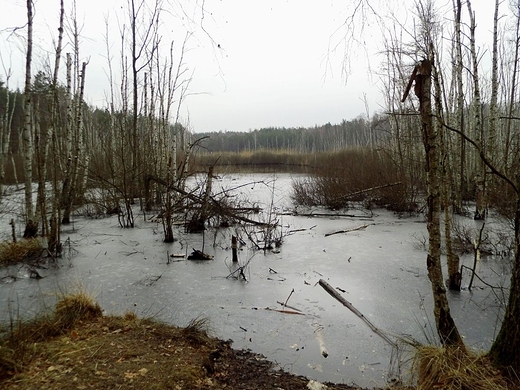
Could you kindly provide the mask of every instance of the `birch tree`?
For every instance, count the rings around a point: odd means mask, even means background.
[[[84,92],[87,62],[83,62],[80,69],[80,54],[79,45],[80,33],[75,14],[75,4],[74,2],[73,17],[73,29],[72,33],[74,50],[73,56],[67,55],[67,121],[65,138],[67,159],[66,160],[61,199],[61,206],[63,209],[62,220],[62,224],[69,224],[73,203],[78,195],[78,180],[83,180],[79,174],[81,165],[85,166],[87,156],[84,152],[84,131],[83,126]]]
[[[24,123],[23,134],[24,158],[25,194],[26,228],[25,228],[24,237],[35,237],[38,229],[37,223],[34,219],[34,209],[32,195],[32,185],[33,141],[32,137],[33,125],[33,115],[31,81],[32,80],[31,73],[33,42],[33,4],[32,0],[27,0],[26,4],[27,10],[27,43],[25,69],[25,79],[24,94],[25,98],[24,107]]]
[[[0,198],[3,194],[5,179],[5,170],[7,161],[9,156],[10,146],[10,142],[12,127],[12,121],[16,104],[16,94],[14,94],[14,101],[11,102],[11,93],[9,89],[9,83],[11,76],[11,70],[10,68],[6,71],[5,94],[5,109],[0,121],[0,143],[1,141],[0,150]]]
[[[40,220],[42,224],[41,229],[42,237],[50,234],[47,217],[47,196],[46,189],[48,157],[49,146],[59,126],[59,105],[58,80],[62,51],[62,46],[64,27],[64,1],[60,0],[60,4],[58,36],[55,52],[55,56],[52,77],[48,89],[46,98],[50,100],[48,107],[50,119],[47,125],[47,129],[35,131],[35,148],[37,148],[36,158],[37,164],[38,181],[37,200],[36,204],[40,214]],[[50,252],[53,253],[59,245],[57,243],[59,240],[59,230],[53,230],[49,242]],[[52,223],[56,226],[56,203],[53,199],[52,204],[53,213],[50,219],[54,219]],[[55,185],[53,195],[57,194]],[[59,172],[53,171],[54,177]],[[37,117],[35,121],[39,121],[40,116]],[[57,179],[52,182],[57,184]]]

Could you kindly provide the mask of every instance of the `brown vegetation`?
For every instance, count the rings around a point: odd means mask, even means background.
[[[4,266],[16,264],[25,261],[30,261],[38,258],[41,256],[43,249],[42,243],[39,239],[33,238],[31,239],[26,239],[16,242],[8,241],[0,242],[0,266]]]
[[[386,207],[399,212],[413,211],[418,207],[416,198],[420,188],[420,183],[414,183],[405,175],[400,174],[398,169],[387,154],[378,152],[367,148],[356,148],[333,153],[325,153],[316,155],[316,174],[308,178],[295,180],[293,186],[293,199],[295,203],[308,206],[322,205],[332,209],[348,208],[348,202],[364,202],[365,206],[370,207],[374,205]],[[393,183],[401,183],[396,186],[392,186]]]
[[[122,316],[103,316],[101,309],[91,296],[81,289],[73,293],[63,296],[57,303],[54,312],[26,322],[11,323],[0,340],[0,388],[5,389],[77,389],[98,388],[215,389],[306,389],[310,379],[285,373],[263,357],[250,352],[233,350],[229,342],[218,340],[208,335],[208,321],[204,318],[195,318],[184,329],[164,324],[151,319],[140,319],[131,311]],[[493,367],[485,356],[477,356],[460,349],[425,346],[417,348],[414,369],[417,379],[417,389],[446,389],[499,390],[516,388]],[[327,383],[327,389],[360,389],[344,385]],[[390,387],[395,390],[412,387]]]
[[[415,360],[416,372],[418,376],[418,390],[440,389],[449,390],[501,390],[518,388],[512,384],[507,382],[500,372],[494,367],[486,356],[473,354],[460,348],[443,348],[432,346],[425,346],[418,348]]]
[[[293,152],[286,150],[274,150],[262,149],[257,151],[228,152],[210,153],[201,153],[196,156],[195,163],[201,170],[208,166],[215,166],[216,171],[223,173],[232,172],[303,172],[303,173],[311,171],[315,168],[314,154],[309,154]]]
[[[149,319],[138,319],[134,313],[127,313],[122,317],[102,316],[99,306],[84,291],[62,298],[57,304],[54,314],[42,316],[35,320],[11,327],[0,341],[0,388],[5,389],[98,389],[121,388],[188,389],[305,389],[309,380],[274,369],[274,365],[261,356],[249,352],[232,350],[229,343],[210,337],[207,332],[207,320],[195,319],[185,328],[177,328]],[[349,386],[329,384],[329,389],[355,389]]]

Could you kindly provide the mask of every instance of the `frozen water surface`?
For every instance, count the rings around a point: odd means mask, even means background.
[[[211,333],[223,339],[233,339],[235,348],[248,348],[276,362],[285,370],[321,381],[355,384],[365,387],[383,386],[393,375],[389,371],[393,349],[360,319],[328,294],[316,283],[322,278],[335,288],[378,328],[397,336],[409,335],[422,342],[434,339],[431,289],[426,270],[426,252],[417,245],[427,233],[423,216],[400,218],[389,211],[377,209],[373,214],[362,210],[348,210],[357,217],[315,217],[278,215],[286,236],[279,253],[251,251],[249,243],[239,253],[241,263],[251,260],[246,270],[247,282],[228,278],[231,267],[230,233],[207,231],[204,238],[204,251],[215,256],[213,261],[177,261],[167,264],[167,253],[185,253],[202,247],[202,235],[177,232],[178,241],[172,244],[163,243],[161,223],[145,222],[139,213],[135,229],[120,229],[116,217],[101,219],[76,218],[62,233],[62,240],[70,243],[71,253],[58,261],[58,266],[39,270],[43,278],[39,280],[27,278],[27,269],[18,267],[1,270],[0,311],[3,318],[34,315],[43,305],[52,305],[58,292],[78,283],[93,292],[106,313],[120,314],[131,311],[182,326],[197,317],[210,319]],[[467,344],[476,349],[487,349],[496,333],[502,311],[499,293],[477,280],[473,290],[449,294],[452,313]],[[272,175],[229,175],[214,185],[229,188],[262,180],[266,183],[239,187],[239,195],[253,200],[266,210],[272,201],[277,212],[294,209],[290,200],[292,177],[287,174]],[[477,264],[479,275],[492,285],[507,285],[509,279],[507,259],[489,257]],[[289,296],[288,305],[300,310],[304,315],[287,314],[265,309],[279,309]],[[368,224],[364,229],[324,237],[328,233],[357,228]],[[473,258],[469,256],[461,258],[465,265],[472,266]],[[321,354],[320,341],[329,354],[326,358]],[[469,277],[464,273],[463,285],[468,285]]]

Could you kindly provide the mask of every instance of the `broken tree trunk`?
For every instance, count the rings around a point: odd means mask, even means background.
[[[419,107],[423,142],[425,150],[425,168],[427,180],[427,226],[429,241],[427,260],[428,275],[431,283],[434,302],[434,313],[438,335],[443,346],[455,346],[464,348],[464,344],[451,314],[445,288],[441,263],[441,233],[440,229],[441,195],[439,139],[437,129],[433,124],[432,115],[431,86],[432,64],[434,60],[433,48],[430,48],[430,58],[422,60],[415,67],[408,86],[415,81],[414,91],[419,101]],[[405,101],[409,91],[408,87],[401,101]]]
[[[196,222],[197,226],[197,231],[205,230],[205,223],[208,216],[210,195],[211,196],[213,176],[213,166],[209,167],[205,191],[201,206],[200,214]]]

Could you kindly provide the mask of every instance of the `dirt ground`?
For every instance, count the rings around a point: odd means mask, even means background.
[[[76,390],[91,389],[266,389],[356,389],[347,385],[327,384],[325,388],[303,377],[291,375],[275,368],[273,364],[261,356],[250,352],[233,350],[229,343],[209,337],[204,330],[204,321],[195,321],[186,328],[177,328],[150,320],[139,319],[130,313],[123,317],[100,317],[80,322],[63,334],[26,346],[30,355],[23,367],[3,372],[0,381],[0,389],[72,389]]]

